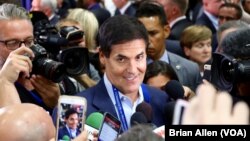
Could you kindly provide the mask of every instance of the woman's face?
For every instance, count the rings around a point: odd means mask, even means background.
[[[193,43],[192,47],[190,48],[185,47],[184,50],[186,56],[191,60],[199,64],[203,64],[210,60],[212,55],[212,52],[211,39],[205,39],[207,40],[203,40]]]

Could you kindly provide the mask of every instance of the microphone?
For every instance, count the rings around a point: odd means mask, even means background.
[[[164,110],[165,117],[166,125],[172,125],[173,121],[174,109],[175,109],[176,101],[171,101],[169,102],[165,105]]]
[[[103,114],[99,112],[95,112],[93,113],[92,113],[88,116],[86,120],[86,124],[96,129],[99,129],[102,123],[103,118]]]
[[[96,132],[98,132],[101,125],[104,117],[102,113],[98,112],[93,112],[95,113],[91,113],[87,118],[85,122],[84,130],[85,129],[86,129],[88,133],[88,140],[91,141],[92,141],[94,137],[93,138],[93,133]]]
[[[70,141],[71,140],[69,136],[68,135],[64,135],[62,139],[64,141]]]
[[[147,123],[147,118],[145,116],[142,112],[135,112],[131,117],[130,123],[131,127],[139,124],[147,124],[148,122]]]
[[[165,91],[173,100],[182,99],[184,98],[184,90],[181,83],[176,80],[170,80],[165,86]]]
[[[136,108],[136,112],[140,112],[143,113],[147,120],[147,123],[151,123],[152,121],[153,116],[152,109],[151,105],[145,102],[141,102],[143,103],[138,104]]]

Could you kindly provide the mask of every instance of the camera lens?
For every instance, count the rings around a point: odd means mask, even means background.
[[[66,68],[66,71],[69,76],[76,76],[85,73],[89,73],[89,63],[88,52],[87,48],[77,47],[73,47],[66,49],[61,52],[59,59],[62,63],[63,62]]]
[[[66,71],[65,72],[65,67],[63,63],[54,61],[50,59],[46,58],[40,58],[35,61],[33,61],[33,73],[38,74],[40,74],[53,81],[57,83],[61,81],[65,75]]]

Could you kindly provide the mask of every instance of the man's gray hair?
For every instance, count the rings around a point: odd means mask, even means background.
[[[18,6],[14,4],[9,3],[5,3],[1,5],[0,6],[0,20],[4,20],[19,19],[25,19],[30,20],[29,15],[25,8]]]

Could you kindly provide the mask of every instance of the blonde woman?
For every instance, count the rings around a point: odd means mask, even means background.
[[[81,8],[77,8],[70,10],[68,15],[67,18],[68,19],[72,19],[78,21],[85,34],[85,42],[86,46],[89,50],[89,52],[93,52],[95,53],[97,49],[97,46],[96,39],[99,27],[98,22],[94,14],[91,12],[87,10],[85,10]]]

